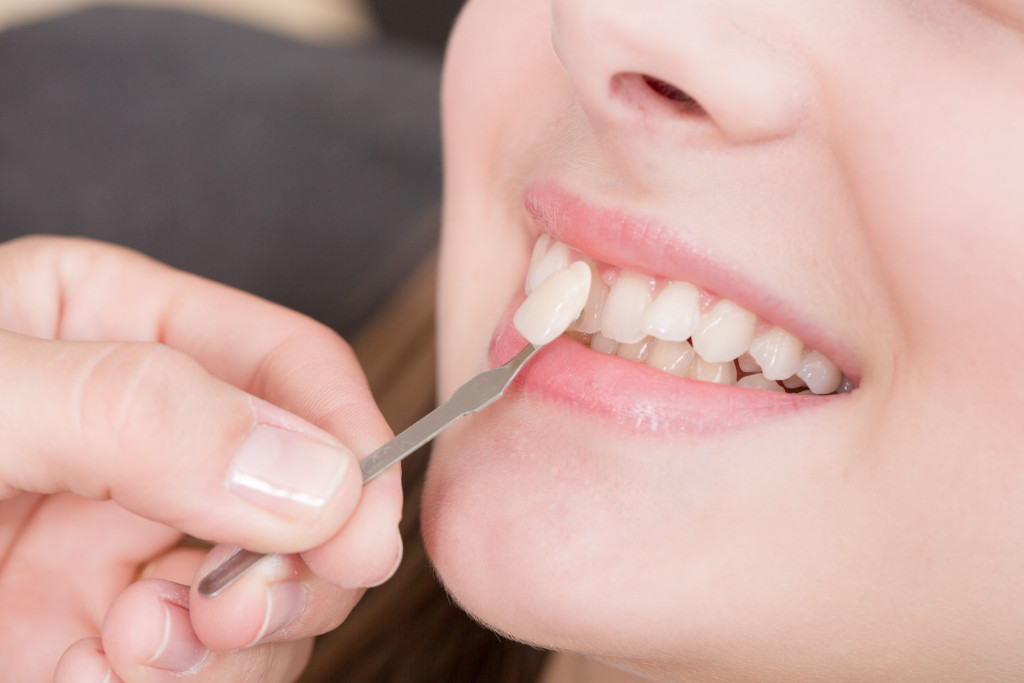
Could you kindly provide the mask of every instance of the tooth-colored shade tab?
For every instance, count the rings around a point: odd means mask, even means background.
[[[548,240],[550,244],[544,252],[542,241],[548,236],[544,235],[535,245],[533,257],[526,281],[525,290],[528,295],[534,291],[552,274],[568,267],[570,259],[570,250],[565,244]]]
[[[610,289],[604,304],[601,334],[626,345],[638,342],[646,336],[646,332],[641,328],[641,321],[652,299],[651,289],[652,285],[649,277],[630,271],[623,271]]]
[[[704,360],[711,363],[722,363],[734,360],[747,351],[753,339],[757,316],[730,301],[722,299],[702,316],[700,323],[692,338],[692,344],[698,355]]]
[[[816,351],[806,353],[797,374],[806,383],[810,391],[819,395],[833,393],[840,386],[843,376],[835,364]]]
[[[570,266],[553,272],[531,293],[515,313],[513,322],[517,330],[531,343],[538,346],[548,343],[563,333],[578,316],[587,300],[591,279],[591,269],[586,263],[576,262]]]
[[[700,320],[700,292],[694,285],[683,282],[671,282],[657,295],[644,314],[641,325],[646,333],[659,339],[670,341],[685,341],[692,335]]]
[[[685,341],[676,342],[672,341],[656,340],[648,354],[646,361],[647,365],[677,376],[686,376],[692,365],[696,355],[691,345]]]
[[[801,341],[781,328],[776,326],[764,334],[754,338],[749,347],[749,353],[762,369],[764,377],[771,380],[784,380],[795,374],[800,368],[803,355],[803,345]]]

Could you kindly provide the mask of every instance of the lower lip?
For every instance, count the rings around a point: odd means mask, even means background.
[[[681,378],[633,361],[594,351],[570,338],[562,336],[547,345],[522,369],[509,390],[557,402],[636,431],[711,434],[734,431],[785,418],[805,409],[837,400],[838,396],[809,396],[740,388]],[[503,364],[521,350],[526,342],[511,323],[513,306],[492,340],[488,359],[492,366]]]

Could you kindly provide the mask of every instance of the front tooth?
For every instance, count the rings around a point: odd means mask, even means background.
[[[625,344],[636,343],[646,336],[640,325],[642,318],[651,301],[651,278],[629,271],[623,271],[609,291],[604,304],[601,333],[605,336]]]
[[[802,342],[781,328],[776,326],[766,333],[754,338],[749,347],[749,353],[762,369],[764,377],[770,380],[784,380],[795,374],[801,366],[803,347]]]
[[[573,325],[573,329],[586,334],[592,334],[600,331],[603,311],[609,288],[603,283],[592,267],[591,288],[583,311],[578,321]]]
[[[685,341],[692,335],[700,320],[700,292],[694,285],[683,282],[671,282],[662,290],[647,309],[642,319],[641,326],[648,334],[663,340],[674,341]]]
[[[684,341],[676,342],[672,341],[656,340],[648,354],[646,361],[647,365],[678,376],[686,376],[692,365],[696,355],[691,345]]]
[[[807,385],[811,392],[819,395],[833,393],[840,385],[843,376],[835,364],[816,351],[809,351],[804,357],[797,374]]]
[[[713,363],[722,363],[735,360],[746,351],[752,342],[756,323],[756,316],[728,300],[722,299],[703,316],[697,329],[693,334],[692,343],[699,356],[706,361]]]
[[[552,242],[552,238],[546,234],[542,234],[535,243],[532,251],[529,269],[531,270],[537,266],[549,248]]]
[[[527,296],[533,292],[552,274],[568,267],[570,258],[570,252],[567,246],[559,242],[552,242],[549,237],[545,243],[545,234],[535,245],[530,268],[528,272],[525,287]],[[546,248],[547,243],[551,243],[550,247]]]
[[[516,328],[528,341],[538,346],[548,343],[564,332],[580,313],[587,299],[592,271],[586,263],[576,262],[569,267],[556,271],[543,281],[540,286],[529,295],[515,313],[513,321]]]
[[[785,388],[775,381],[770,380],[760,373],[756,373],[745,376],[737,381],[737,386],[748,388],[773,391],[785,393]]]
[[[699,351],[687,376],[693,379],[709,382],[732,385],[736,384],[736,379],[737,375],[735,365],[732,361],[719,363],[709,362],[701,358]]]

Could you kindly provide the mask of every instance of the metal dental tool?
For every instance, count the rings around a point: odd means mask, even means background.
[[[521,368],[541,347],[529,343],[516,356],[503,365],[479,374],[458,388],[449,400],[442,404],[361,461],[360,466],[363,482],[365,484],[430,441],[442,431],[463,416],[479,411],[500,397]],[[198,592],[202,597],[214,597],[234,582],[249,568],[263,558],[269,555],[241,549],[216,568],[199,583]]]

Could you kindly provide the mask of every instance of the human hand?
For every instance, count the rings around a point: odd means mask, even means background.
[[[349,347],[331,331],[301,315],[231,289],[163,266],[127,250],[84,240],[27,238],[0,245],[0,562],[0,668],[6,680],[109,681],[294,680],[309,657],[312,637],[341,623],[366,587],[387,579],[400,558],[401,489],[397,467],[363,488],[355,454],[366,455],[391,435]],[[188,588],[233,551],[226,546],[209,553],[179,545],[183,534],[257,550],[288,553],[260,563],[220,596],[206,600]]]

